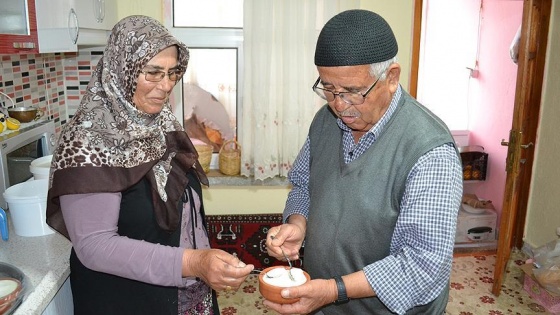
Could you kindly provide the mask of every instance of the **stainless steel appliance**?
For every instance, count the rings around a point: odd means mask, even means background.
[[[0,207],[6,208],[7,204],[3,196],[4,191],[11,186],[28,180],[33,176],[29,168],[31,161],[40,157],[52,154],[53,149],[56,141],[55,136],[55,128],[53,121],[35,121],[28,123],[22,123],[20,129],[16,131],[5,131],[0,134]]]

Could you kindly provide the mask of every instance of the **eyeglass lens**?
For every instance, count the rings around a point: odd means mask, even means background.
[[[363,103],[365,99],[364,99],[363,95],[357,92],[340,92],[336,93],[336,94],[332,91],[317,87],[315,91],[320,97],[330,102],[334,101],[334,100],[336,96],[334,95],[337,95],[345,102],[349,104],[359,104]]]
[[[363,94],[359,92],[336,92],[326,89],[318,87],[319,81],[320,83],[320,78],[318,78],[313,87],[313,91],[319,96],[324,99],[330,102],[334,101],[337,95],[346,103],[350,105],[359,105],[364,103],[366,97],[370,92],[377,84],[380,78],[378,77],[371,87]]]
[[[163,78],[167,75],[170,81],[175,81],[179,80],[182,76],[184,72],[180,70],[172,70],[168,72],[160,71],[152,70],[154,71],[143,71],[144,74],[147,81],[156,82],[163,80]]]

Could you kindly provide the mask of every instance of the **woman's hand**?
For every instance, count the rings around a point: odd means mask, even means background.
[[[254,269],[254,265],[247,265],[239,260],[237,256],[232,255],[222,250],[216,249],[186,249],[183,253],[183,267],[182,274],[184,277],[188,276],[199,277],[213,289],[218,291],[225,290],[238,290],[241,285],[249,274]]]

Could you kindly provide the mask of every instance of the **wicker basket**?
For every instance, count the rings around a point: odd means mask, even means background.
[[[209,145],[195,145],[195,148],[199,156],[198,160],[203,169],[206,173],[208,173],[210,169],[210,164],[212,156],[213,151],[213,147]]]
[[[219,168],[220,172],[226,175],[237,175],[240,173],[241,155],[241,146],[234,140],[229,140],[224,143],[220,149],[219,154]]]
[[[463,168],[463,180],[479,180],[483,181],[486,180],[486,175],[488,160],[488,153],[484,153],[484,147],[480,146],[467,146],[463,147],[459,147],[460,154]]]

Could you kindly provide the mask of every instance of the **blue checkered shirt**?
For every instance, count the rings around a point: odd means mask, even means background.
[[[462,170],[461,163],[452,143],[448,143],[435,148],[421,156],[412,168],[408,176],[405,191],[400,204],[400,214],[393,232],[389,256],[379,261],[373,262],[363,268],[366,278],[379,299],[393,312],[402,314],[414,306],[427,304],[437,297],[448,284],[451,270],[457,215],[462,195]],[[293,186],[288,196],[284,213],[284,220],[293,214],[300,214],[308,218],[310,200],[308,186],[310,174],[310,141],[308,137],[287,177]],[[355,144],[350,130],[339,118],[336,123],[343,131],[343,145],[345,164],[357,158],[373,144],[395,111],[402,92],[400,85],[386,112],[378,122]]]

